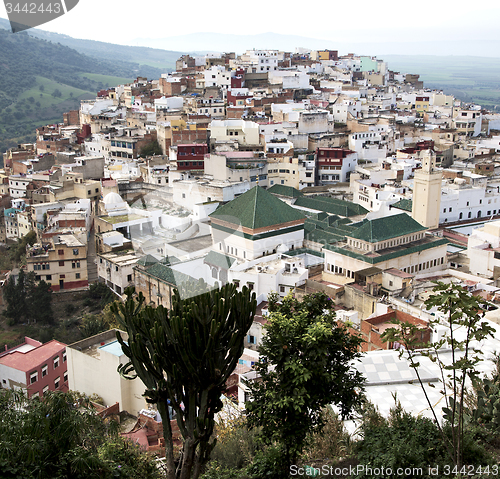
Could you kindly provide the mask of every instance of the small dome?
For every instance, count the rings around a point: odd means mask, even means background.
[[[123,203],[123,200],[119,194],[114,192],[109,192],[103,199],[103,203],[106,205],[120,204]]]
[[[277,248],[277,253],[285,253],[289,251],[289,247],[284,244],[280,244]]]

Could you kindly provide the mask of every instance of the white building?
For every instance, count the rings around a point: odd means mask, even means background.
[[[139,258],[135,254],[134,250],[123,250],[119,251],[99,254],[97,260],[97,270],[99,281],[103,282],[118,295],[122,295],[126,287],[134,286],[134,271],[133,269]]]
[[[67,346],[66,350],[67,354],[69,381],[69,389],[88,395],[96,394],[104,400],[106,406],[110,406],[118,402],[121,410],[125,410],[133,415],[138,415],[139,411],[148,406],[143,395],[146,388],[140,379],[128,380],[121,377],[117,370],[119,365],[128,362],[128,358],[124,354],[116,338],[117,330],[113,329],[99,334]],[[120,332],[122,338],[127,339],[126,333]]]
[[[468,244],[467,255],[470,261],[470,272],[474,274],[479,274],[491,278],[497,279],[500,275],[500,221],[486,222],[483,227],[474,229],[468,239]]]

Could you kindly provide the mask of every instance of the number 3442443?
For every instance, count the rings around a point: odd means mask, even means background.
[[[61,3],[56,2],[46,3],[41,2],[41,3],[5,3],[6,9],[8,14],[13,13],[26,13],[30,14],[43,13],[54,13],[56,14],[61,13],[62,9]]]

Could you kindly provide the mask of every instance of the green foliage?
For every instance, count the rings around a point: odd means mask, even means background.
[[[3,295],[6,305],[5,316],[10,319],[13,324],[19,323],[25,320],[29,323],[32,322],[38,322],[46,324],[52,324],[54,320],[52,308],[52,292],[49,284],[44,281],[35,282],[35,272],[26,273],[21,268],[16,285],[12,276],[4,286]]]
[[[329,404],[339,405],[343,417],[347,417],[359,402],[362,385],[362,377],[351,365],[353,360],[359,356],[358,349],[362,339],[348,333],[345,327],[336,322],[331,299],[323,293],[305,296],[301,302],[288,295],[271,314],[260,349],[260,361],[254,366],[262,380],[247,383],[252,400],[246,403],[249,425],[262,427],[261,438],[268,444],[278,443],[282,449],[286,470],[302,450],[308,434],[321,428],[324,423],[323,408]]]
[[[418,327],[408,322],[398,323],[398,328],[389,328],[382,336],[383,341],[396,341],[402,343],[401,355],[406,349],[411,365],[415,370],[418,379],[442,436],[442,441],[448,452],[450,458],[459,469],[463,463],[465,427],[470,418],[465,402],[466,388],[466,381],[478,382],[478,365],[482,360],[482,353],[470,347],[471,341],[479,342],[493,335],[493,330],[484,320],[483,299],[472,295],[464,288],[458,285],[437,282],[433,293],[425,303],[428,310],[434,308],[446,318],[444,320],[436,319],[429,322],[429,327],[447,326],[447,334],[440,340],[428,345],[428,349],[421,350],[422,345],[419,340]],[[418,354],[427,357],[440,368],[442,382],[441,386],[446,405],[442,408],[446,422],[450,425],[451,437],[447,436],[438,421],[434,406],[430,401],[420,377],[416,349],[419,349]],[[444,347],[451,348],[452,361],[450,365],[441,359],[440,350]],[[459,329],[463,336],[457,335]]]
[[[379,416],[375,422],[369,419],[364,421],[361,430],[362,440],[358,445],[357,457],[361,465],[369,466],[373,469],[389,468],[394,471],[398,468],[417,468],[422,467],[424,471],[423,478],[428,477],[428,467],[446,464],[447,455],[441,439],[440,431],[431,420],[421,417],[415,417],[404,411],[399,404],[392,411],[388,421]],[[387,476],[381,475],[373,476],[363,472],[357,478],[375,478],[380,479]]]
[[[220,464],[216,461],[210,461],[204,473],[201,477],[201,479],[248,479],[249,476],[243,471],[239,469],[229,468],[224,466]]]
[[[349,456],[352,452],[353,442],[350,435],[345,429],[343,421],[333,412],[332,408],[328,406],[322,412],[324,425],[321,431],[316,431],[308,435],[306,442],[305,453],[302,458],[306,461],[311,461],[320,458],[329,458],[334,460],[338,460],[343,457]]]
[[[197,295],[195,290],[183,295],[176,288],[172,297],[171,311],[162,306],[154,307],[143,305],[145,299],[143,295],[133,298],[134,288],[126,288],[127,300],[124,304],[115,302],[111,307],[120,325],[128,333],[128,342],[124,341],[118,332],[117,337],[129,362],[118,369],[126,379],[139,376],[147,388],[144,395],[148,402],[156,403],[163,419],[166,447],[167,479],[176,478],[173,450],[172,434],[167,404],[175,411],[177,423],[183,439],[182,460],[178,467],[178,475],[181,479],[198,478],[215,444],[210,441],[214,428],[214,416],[224,406],[220,398],[227,380],[234,370],[243,350],[244,338],[252,323],[256,307],[255,296],[245,286],[240,293],[232,283],[217,289]],[[200,292],[204,285],[200,284]]]
[[[37,398],[29,400],[20,393],[9,390],[0,390],[0,432],[2,439],[0,450],[0,477],[5,478],[21,478],[25,479],[46,478],[86,479],[90,477],[107,478],[120,477],[130,479],[148,478],[155,479],[161,477],[152,460],[130,443],[125,442],[119,435],[116,423],[103,420],[95,414],[88,400],[75,393],[46,393],[42,401]]]
[[[276,479],[289,479],[289,465],[286,460],[286,452],[282,446],[278,445],[271,445],[266,448],[257,452],[252,463],[248,468],[247,471],[251,479],[265,479],[269,478]]]
[[[226,397],[224,407],[224,411],[217,419],[214,433],[217,439],[216,444],[212,452],[210,462],[215,462],[219,467],[229,470],[240,470],[249,465],[252,461],[258,448],[257,439],[257,430],[248,428],[243,412]]]
[[[116,297],[112,291],[107,287],[105,283],[97,282],[90,284],[88,295],[94,301],[85,303],[86,306],[90,306],[99,305],[100,309],[102,309],[108,304],[114,301]]]
[[[476,396],[476,403],[470,419],[473,424],[481,426],[496,435],[500,434],[500,373],[499,369],[500,359],[497,355],[496,359],[497,369],[491,378],[483,378],[475,382]]]
[[[109,329],[108,325],[101,315],[86,314],[82,319],[82,323],[79,328],[83,338],[87,338],[93,336]]]
[[[61,91],[57,88],[52,92],[52,97],[56,98],[60,98],[62,95]]]
[[[143,147],[140,151],[140,157],[143,157],[142,158],[156,155],[160,155],[162,154],[162,150],[157,140],[153,140]]]
[[[11,259],[16,263],[20,263],[21,259],[25,257],[26,253],[26,249],[27,245],[33,245],[37,240],[36,234],[34,231],[30,231],[20,239],[18,240],[17,244],[11,248]]]

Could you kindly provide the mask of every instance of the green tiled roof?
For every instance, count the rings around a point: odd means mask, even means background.
[[[368,210],[358,204],[343,200],[327,197],[315,196],[317,197],[300,197],[295,201],[294,206],[299,206],[344,217],[348,217],[367,214]]]
[[[359,228],[347,236],[367,242],[374,243],[417,232],[425,231],[427,229],[406,213],[379,218],[372,220],[364,220]]]
[[[177,257],[172,255],[167,255],[160,261],[162,264],[169,265],[177,263],[181,262],[179,261],[181,260]]]
[[[204,259],[204,263],[208,263],[209,264],[226,270],[230,268],[236,260],[235,258],[213,251],[210,251]]]
[[[273,194],[289,197],[293,198],[297,198],[303,196],[303,193],[298,190],[295,188],[288,186],[277,184],[276,184],[267,190],[268,191]]]
[[[360,260],[369,264],[375,264],[395,258],[417,252],[448,244],[448,240],[443,238],[427,243],[407,248],[402,248],[397,251],[393,251],[389,253],[378,256],[369,256],[343,248],[330,245],[325,245],[324,248],[341,254],[347,256]]]
[[[291,257],[303,254],[308,254],[319,257],[324,258],[324,254],[323,252],[319,252],[308,248],[298,248],[300,249],[289,250],[288,252],[284,253],[284,256],[288,256]]]
[[[399,209],[410,212],[412,212],[412,200],[406,199],[402,199],[397,202],[391,205],[391,207]]]
[[[149,254],[142,257],[138,260],[136,264],[147,267],[152,265],[158,262],[158,260],[153,256]]]
[[[264,228],[289,222],[304,219],[304,215],[259,186],[255,187],[221,207],[208,216],[237,225],[241,224],[244,227],[252,229]]]
[[[163,264],[157,262],[157,263],[153,265],[146,269],[146,273],[159,279],[164,282],[174,285],[178,285],[189,282],[197,283],[199,281],[194,278],[178,271],[173,270],[172,268]]]

